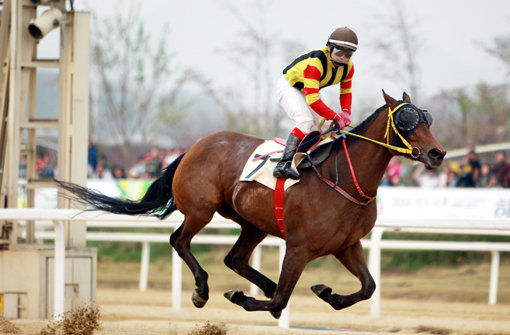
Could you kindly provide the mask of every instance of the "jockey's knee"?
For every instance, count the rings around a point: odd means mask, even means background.
[[[309,133],[312,129],[313,125],[313,121],[305,121],[297,124],[297,128],[303,132],[305,134]]]

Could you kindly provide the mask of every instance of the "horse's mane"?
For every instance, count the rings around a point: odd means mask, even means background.
[[[362,134],[366,132],[368,128],[372,123],[379,115],[382,111],[386,110],[387,106],[383,105],[374,112],[368,117],[360,124],[355,127],[351,132],[357,134]]]

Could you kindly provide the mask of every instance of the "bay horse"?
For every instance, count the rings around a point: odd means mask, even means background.
[[[335,294],[330,287],[321,284],[312,286],[312,292],[339,311],[371,296],[375,289],[375,283],[367,267],[360,239],[370,232],[376,222],[377,208],[374,199],[388,163],[393,156],[398,155],[421,162],[429,169],[438,168],[447,152],[430,132],[431,118],[429,114],[413,105],[406,92],[400,102],[383,92],[386,104],[379,108],[361,124],[348,133],[342,144],[336,140],[332,153],[324,162],[312,169],[301,170],[301,181],[285,191],[283,216],[284,234],[277,227],[273,205],[273,190],[256,182],[241,182],[240,178],[244,165],[254,150],[265,140],[233,132],[224,131],[203,138],[167,167],[151,185],[143,198],[137,201],[115,199],[75,184],[57,181],[60,187],[72,193],[74,198],[87,204],[91,209],[133,215],[158,215],[163,218],[177,209],[185,215],[184,223],[170,236],[170,242],[193,273],[196,287],[192,295],[192,302],[197,307],[202,308],[209,299],[208,275],[190,251],[191,239],[210,222],[215,212],[238,223],[241,227],[240,236],[224,260],[225,265],[259,287],[268,299],[260,300],[247,296],[241,291],[226,291],[225,298],[249,311],[269,311],[277,319],[285,307],[296,284],[307,263],[319,257],[332,254],[361,282],[361,290],[348,295]],[[249,259],[254,249],[268,234],[285,238],[286,249],[278,284],[249,266]],[[339,195],[338,188],[353,199]],[[337,185],[326,181],[337,180]]]

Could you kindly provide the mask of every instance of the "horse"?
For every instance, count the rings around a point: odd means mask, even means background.
[[[361,282],[361,289],[349,295],[335,294],[329,286],[322,284],[313,285],[310,290],[334,309],[339,310],[371,297],[376,285],[368,269],[360,241],[374,226],[377,215],[375,196],[390,159],[396,155],[420,162],[428,169],[438,168],[447,152],[429,131],[432,120],[429,113],[413,105],[409,96],[404,91],[402,100],[398,101],[382,91],[386,103],[359,125],[335,141],[331,154],[321,164],[300,171],[302,180],[285,191],[283,211],[283,231],[277,227],[273,201],[273,190],[256,182],[240,181],[243,166],[253,152],[265,140],[229,131],[218,132],[202,139],[162,171],[161,176],[152,183],[143,197],[138,201],[116,199],[72,183],[56,181],[66,194],[88,205],[90,209],[133,215],[154,215],[164,218],[177,209],[184,214],[184,222],[171,234],[170,243],[192,272],[196,287],[192,295],[192,303],[200,309],[209,300],[208,275],[191,252],[190,245],[192,238],[210,222],[215,212],[239,224],[241,229],[238,239],[224,259],[226,266],[260,288],[268,299],[258,299],[247,296],[240,290],[226,291],[224,297],[248,311],[268,311],[277,319],[286,306],[293,290],[307,263],[322,256],[333,255]],[[285,239],[286,251],[277,284],[249,265],[249,259],[254,249],[268,234]]]

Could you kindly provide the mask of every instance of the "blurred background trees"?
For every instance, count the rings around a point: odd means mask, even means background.
[[[185,80],[182,70],[175,64],[172,52],[168,45],[169,30],[166,26],[159,35],[159,40],[154,44],[154,34],[146,30],[146,24],[140,16],[141,3],[128,2],[126,6],[118,6],[122,9],[112,16],[102,17],[94,14],[91,53],[94,76],[92,82],[97,86],[92,88],[91,93],[96,110],[92,112],[92,122],[91,137],[99,142],[103,141],[111,145],[120,145],[122,149],[123,164],[128,170],[139,157],[133,157],[133,145],[140,145],[147,150],[154,145],[172,145],[172,138],[165,133],[170,125],[177,123],[185,112],[188,104],[181,96]]]

